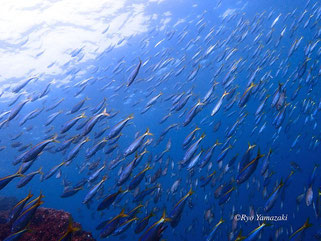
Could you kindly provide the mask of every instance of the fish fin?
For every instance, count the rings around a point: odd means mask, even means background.
[[[121,214],[120,212],[119,217],[129,217],[127,216],[129,215],[125,214],[125,210],[124,207],[121,211]]]
[[[189,197],[190,196],[195,192],[192,190],[192,187],[191,187],[188,193]]]
[[[166,209],[164,209],[162,215],[161,219],[158,221],[163,220],[165,221],[163,222],[170,222],[173,220],[167,217],[166,216]]]
[[[225,90],[222,96],[222,98],[228,95],[230,93],[226,91]]]
[[[239,241],[243,240],[247,237],[243,236],[242,235],[242,229],[241,229],[238,234],[236,240]]]
[[[144,133],[145,137],[147,135],[153,136],[152,132],[151,134],[149,128],[147,128],[146,132]]]
[[[218,139],[217,139],[214,145],[221,145],[223,143],[220,143]]]
[[[42,168],[44,167],[40,167],[38,171],[40,175],[44,175],[43,171],[42,173]]]
[[[78,117],[81,118],[86,118],[88,116],[85,116],[85,112],[84,112]]]
[[[311,227],[314,225],[310,223],[309,222],[309,216],[304,224],[304,227],[307,228]]]
[[[106,112],[106,108],[104,108],[103,113],[102,111],[101,115],[106,116],[110,116],[110,114]]]
[[[58,134],[56,133],[51,139],[51,141],[56,143],[60,143],[61,142],[57,140]]]
[[[260,153],[260,148],[258,148],[257,157],[262,158],[260,157],[265,157],[263,156],[265,155]]]
[[[73,220],[71,216],[69,216],[69,220],[67,232],[72,233],[80,230],[80,228],[76,227],[73,226]]]

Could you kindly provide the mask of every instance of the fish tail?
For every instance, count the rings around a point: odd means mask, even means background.
[[[215,143],[215,145],[221,145],[223,143],[220,143],[218,139],[217,139]]]
[[[69,216],[69,219],[68,228],[67,232],[72,233],[80,230],[80,228],[76,227],[73,226],[73,221],[71,216]]]
[[[260,148],[258,148],[257,155],[257,157],[262,157],[264,155],[261,155],[260,150]]]
[[[151,168],[150,163],[147,163],[147,165],[145,169],[146,171],[152,169],[152,166]]]
[[[86,117],[85,112],[84,112],[78,117],[81,118],[86,118],[87,116]]]
[[[222,97],[224,97],[230,93],[226,91],[225,90]]]
[[[58,134],[56,133],[51,139],[51,141],[56,143],[60,143],[61,142],[57,140]]]
[[[101,114],[101,115],[106,116],[110,116],[110,114],[106,112],[106,107]]]
[[[29,198],[33,197],[33,194],[31,192],[31,190],[30,190],[27,196],[27,198]]]
[[[38,171],[40,175],[44,175],[43,171],[42,173],[42,168],[44,167],[40,167]]]
[[[195,192],[192,190],[192,187],[191,187],[188,193],[189,197],[190,196]]]
[[[148,127],[144,135],[147,136],[148,135],[153,136],[152,132],[151,134],[149,129]]]
[[[171,222],[172,220],[170,218],[166,217],[166,210],[165,208],[162,214],[162,216],[160,220],[164,220],[164,222]]]
[[[236,240],[240,241],[245,239],[247,237],[243,236],[242,235],[242,228],[239,232],[237,237]]]
[[[23,167],[22,164],[19,169],[15,174],[16,175],[19,177],[23,177],[24,176],[21,172]]]
[[[308,228],[313,226],[313,224],[309,223],[309,216],[304,224],[304,228]]]
[[[125,209],[122,209],[120,215],[119,213],[119,217],[128,217],[127,213],[126,215],[125,213]]]

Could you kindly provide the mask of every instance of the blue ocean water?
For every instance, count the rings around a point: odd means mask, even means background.
[[[35,194],[42,192],[45,196],[43,206],[65,210],[98,240],[102,240],[97,225],[118,215],[124,207],[125,214],[140,204],[144,205],[136,216],[141,220],[153,211],[156,215],[150,219],[149,226],[161,219],[163,209],[169,217],[174,206],[192,189],[194,193],[186,198],[178,225],[173,228],[170,221],[164,223],[163,238],[167,240],[235,240],[240,231],[249,240],[286,240],[309,219],[312,226],[298,233],[295,240],[315,240],[320,232],[320,149],[319,112],[321,108],[320,98],[321,6],[318,0],[304,1],[171,1],[167,0],[133,1],[63,1],[5,1],[1,20],[1,82],[0,91],[1,129],[0,176],[4,177],[16,173],[22,163],[12,164],[24,151],[33,151],[32,147],[56,134],[60,143],[50,143],[35,159],[27,174],[42,168],[44,173],[64,161],[75,146],[87,137],[91,140],[84,143],[69,165],[64,165],[49,179],[41,180],[38,174],[25,187],[17,188],[20,176],[0,190],[0,196],[15,196],[22,200],[30,191]],[[152,167],[135,190],[128,191],[108,209],[97,212],[97,207],[105,197],[116,192],[120,186],[124,191],[136,175],[146,167],[147,163]],[[106,154],[113,140],[107,140],[106,145],[91,157],[86,159],[86,152],[110,133],[114,126],[132,113],[133,117],[125,126],[114,150]],[[198,163],[190,169],[191,157],[183,166],[182,161],[188,150],[181,144],[196,127],[200,128],[189,146],[205,135],[192,157],[204,150]],[[84,184],[82,189],[69,198],[60,198],[65,188],[91,176],[106,163],[105,167],[94,182]],[[116,185],[124,169],[144,148],[148,151],[134,168],[128,180],[123,185]],[[134,234],[137,221],[130,228],[118,236],[110,235],[109,240],[139,240],[145,233]],[[288,216],[286,221],[235,220],[239,215]],[[111,117],[101,116],[91,131],[84,136],[81,124],[102,112],[105,107]],[[130,155],[124,156],[125,151],[148,127],[153,136],[146,136],[139,148]],[[105,175],[107,179],[89,204],[83,204],[84,197]],[[65,133],[61,133],[63,125],[83,112],[86,116]],[[221,144],[216,147],[207,166],[200,166],[207,150],[217,141]],[[157,187],[157,190],[149,194],[140,202],[134,202],[133,197],[146,188]],[[57,151],[63,142],[80,134],[64,152]],[[200,103],[194,117],[187,126],[183,123],[196,104]],[[278,191],[272,209],[265,211],[267,200]],[[201,187],[202,177],[206,177],[216,171],[208,185]],[[252,239],[250,232],[262,224],[268,224]],[[10,119],[15,107],[29,99],[14,118]],[[40,114],[21,123],[28,114],[38,109]],[[263,172],[261,167],[272,149],[267,170]],[[51,114],[61,111],[52,123],[45,125]],[[108,166],[116,157],[122,161],[113,169]],[[209,239],[210,233],[222,217],[224,221]],[[231,144],[225,157],[218,162],[219,154]],[[88,98],[76,112],[70,113],[84,98]],[[176,192],[170,191],[176,180],[181,180]],[[242,184],[239,176],[251,171]],[[95,135],[106,128],[105,132],[97,139]],[[257,109],[266,98],[262,112]],[[212,92],[208,99],[203,99],[212,87]],[[258,150],[265,156],[256,159]],[[160,124],[161,119],[169,114],[168,119]],[[98,166],[92,169],[90,165],[98,161]],[[30,144],[23,152],[17,149]],[[160,200],[154,201],[159,191],[161,195]],[[159,95],[155,103],[148,102]],[[256,146],[249,151],[248,144]],[[60,105],[49,109],[61,100]],[[215,106],[219,110],[212,115]],[[132,75],[139,68],[137,76]]]

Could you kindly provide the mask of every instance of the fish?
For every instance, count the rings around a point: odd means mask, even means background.
[[[62,162],[59,164],[50,169],[48,173],[42,175],[42,180],[46,180],[53,176],[54,175],[59,171],[62,166],[66,165],[66,162],[62,161],[64,162]]]
[[[87,148],[86,157],[88,159],[95,155],[97,152],[98,151],[102,149],[106,144],[107,141],[104,137],[102,140],[95,144],[92,148],[88,149]]]
[[[256,238],[259,234],[261,230],[265,227],[270,226],[270,224],[268,224],[265,222],[263,222],[263,223],[252,231],[250,233],[244,240],[248,241],[255,240]]]
[[[206,241],[210,241],[215,240],[213,239],[216,232],[216,231],[221,224],[224,223],[224,220],[221,218],[219,221],[214,227],[208,236],[207,235]]]
[[[27,175],[21,178],[18,184],[17,185],[18,188],[20,188],[26,185],[31,181],[34,176],[38,174],[43,175],[45,174],[42,171],[42,167],[40,167],[39,170],[34,172],[30,173]]]
[[[107,117],[111,115],[105,111],[107,110],[105,108],[102,112],[90,118],[84,127],[84,129],[82,133],[82,136],[85,136],[90,133],[93,128],[101,117]]]
[[[32,77],[24,81],[12,88],[12,92],[17,93],[21,91],[24,87],[28,85],[31,81],[36,80],[39,78],[37,77]]]
[[[124,209],[122,209],[121,213],[116,216],[112,219],[106,223],[106,224],[103,228],[100,234],[100,238],[105,238],[109,236],[113,233],[114,233],[117,228],[119,224],[121,219],[125,217],[128,217],[128,215],[124,213]]]
[[[141,233],[146,227],[149,223],[150,218],[151,218],[156,215],[152,212],[150,214],[138,221],[134,231],[136,234]]]
[[[31,230],[27,229],[23,229],[10,235],[3,240],[6,241],[16,241],[20,239],[23,234]]]
[[[244,107],[245,105],[248,101],[250,97],[251,93],[251,91],[256,85],[252,82],[251,84],[245,91],[240,98],[239,103],[238,102],[239,107]]]
[[[306,229],[312,227],[312,225],[313,224],[309,223],[309,218],[307,218],[304,224],[289,236],[289,239],[291,239],[295,236],[300,233],[304,233]]]
[[[105,175],[100,182],[93,186],[90,190],[86,195],[82,203],[85,204],[89,202],[97,193],[98,191],[106,180],[107,180],[107,178]]]
[[[133,218],[132,218],[122,223],[120,223],[119,227],[114,231],[112,235],[115,236],[119,235],[125,232],[131,227],[132,223],[140,219],[136,217],[135,217]]]
[[[214,116],[220,109],[222,105],[224,97],[228,95],[229,93],[225,91],[217,103],[213,109],[211,113],[211,116]]]
[[[188,134],[185,138],[183,143],[183,147],[187,147],[190,143],[195,137],[195,135],[196,131],[200,130],[200,128],[196,126],[193,131]]]
[[[43,151],[45,147],[49,144],[53,142],[55,143],[59,143],[59,140],[58,142],[57,137],[59,136],[55,135],[53,137],[43,141],[37,144],[23,154],[20,160],[20,162],[24,162],[24,163],[32,161],[36,159]]]
[[[206,166],[208,164],[212,157],[214,151],[216,147],[217,146],[221,144],[217,139],[216,142],[209,148],[208,149],[206,152],[204,157],[200,164],[201,169],[202,168]]]
[[[186,195],[179,200],[172,209],[169,215],[170,223],[170,224],[173,228],[177,226],[181,218],[184,208],[189,197],[194,193],[192,189],[193,188],[191,188]]]
[[[130,190],[134,190],[141,182],[145,176],[145,174],[147,171],[152,169],[148,163],[147,165],[143,170],[133,177],[129,184],[128,189]]]
[[[25,105],[26,104],[32,100],[31,98],[27,98],[27,99],[21,102],[17,105],[11,109],[8,117],[3,123],[8,122],[14,119],[19,113]]]
[[[12,208],[10,211],[8,218],[8,223],[13,223],[21,213],[23,209],[26,204],[33,196],[33,195],[30,191],[27,196],[21,200],[14,206]]]
[[[141,67],[142,63],[142,62],[139,58],[139,62],[135,68],[129,76],[127,82],[127,87],[128,87],[133,83],[137,76]]]
[[[215,174],[216,174],[216,170],[214,170],[211,174],[206,177],[200,177],[200,185],[201,187],[205,187],[212,179]]]
[[[70,130],[78,121],[79,120],[83,118],[86,118],[85,113],[82,113],[82,114],[66,122],[62,127],[60,133],[63,134]]]
[[[71,108],[70,113],[71,114],[78,112],[82,107],[87,100],[89,100],[89,98],[85,97],[84,99],[79,102]]]
[[[21,173],[21,167],[16,173],[2,178],[0,178],[0,190],[1,190],[9,184],[14,178],[20,177],[24,176]]]
[[[105,209],[108,209],[116,199],[118,195],[124,192],[120,187],[119,190],[116,192],[112,194],[111,194],[104,198],[102,202],[98,205],[97,210],[97,211],[101,211]]]
[[[187,126],[201,110],[202,106],[206,105],[205,104],[201,102],[200,101],[199,99],[198,101],[190,110],[187,114],[184,120],[183,125],[183,126]]]
[[[123,120],[118,123],[113,127],[110,130],[107,136],[107,139],[112,139],[116,137],[116,136],[120,134],[120,133],[127,123],[129,121],[133,119],[134,118],[133,114],[130,114],[127,118]]]
[[[79,152],[79,151],[81,148],[85,143],[90,141],[91,140],[87,137],[85,138],[81,141],[69,152],[65,161],[64,160],[65,164],[66,165],[70,165],[70,164],[75,157],[76,157]]]
[[[171,221],[171,219],[166,217],[166,212],[164,211],[161,218],[156,222],[147,228],[147,229],[144,233],[139,239],[139,241],[147,241],[160,240],[162,233],[165,229],[164,225],[166,224],[164,223]]]
[[[140,136],[133,142],[132,143],[125,151],[123,155],[124,155],[124,157],[128,156],[135,152],[143,143],[145,137],[147,136],[151,136],[154,134],[150,133],[149,129],[148,127],[144,134]]]
[[[199,139],[191,145],[185,153],[183,158],[180,164],[184,166],[185,165],[187,165],[187,162],[188,164],[197,150],[201,141],[205,138],[205,134],[203,133]]]
[[[279,184],[272,193],[266,202],[264,206],[264,211],[267,212],[270,210],[271,210],[275,203],[279,195],[280,195],[281,189],[282,188],[284,184],[281,179],[281,182]]]
[[[43,201],[41,200],[43,197],[40,193],[40,196],[28,205],[29,204],[25,205],[24,209],[21,212],[21,213],[12,224],[11,231],[11,232],[15,233],[20,231],[26,228],[28,224],[31,220],[35,214],[36,211],[41,204],[43,204]]]
[[[255,171],[258,164],[259,159],[263,157],[265,155],[260,154],[260,149],[258,149],[257,156],[252,160],[248,163],[241,169],[240,170],[236,180],[237,180],[237,183],[240,184],[246,181],[253,173]]]

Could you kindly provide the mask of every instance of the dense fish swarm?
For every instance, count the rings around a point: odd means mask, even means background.
[[[305,240],[320,239],[321,197],[320,155],[321,65],[321,2],[316,0],[294,2],[286,9],[272,5],[259,9],[259,1],[237,2],[234,10],[224,1],[212,1],[199,12],[192,11],[185,17],[176,16],[178,22],[161,27],[154,16],[155,26],[143,34],[123,38],[100,53],[96,50],[96,59],[82,63],[83,57],[89,55],[86,43],[68,52],[70,58],[63,66],[63,74],[54,77],[39,73],[30,76],[2,90],[0,108],[1,153],[6,165],[0,183],[0,192],[22,192],[20,201],[12,208],[6,224],[10,225],[10,236],[5,240],[31,240],[33,225],[46,225],[54,232],[58,240],[91,240],[93,239],[77,239],[80,227],[64,214],[62,223],[54,228],[56,211],[39,207],[45,202],[51,206],[65,208],[93,232],[96,239],[155,241],[163,239],[170,240]],[[29,190],[40,195],[34,198]],[[41,213],[48,216],[42,220]],[[55,240],[49,237],[44,240]]]

